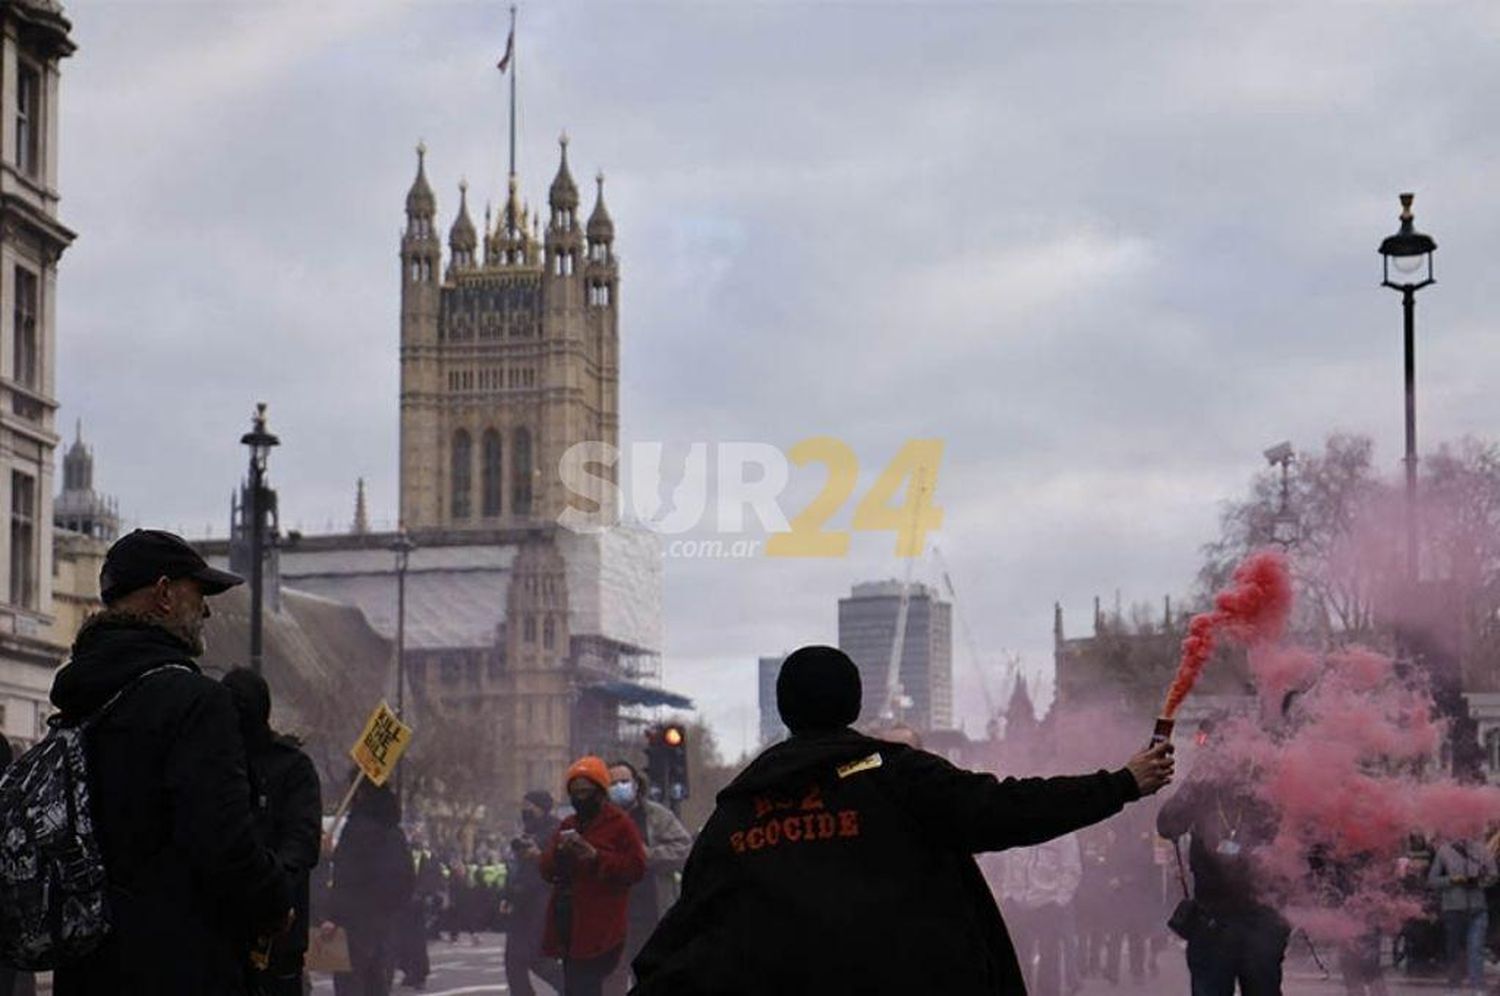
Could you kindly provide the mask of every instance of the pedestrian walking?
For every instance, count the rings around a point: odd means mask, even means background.
[[[411,898],[414,880],[408,845],[400,826],[400,804],[389,788],[362,781],[355,794],[333,855],[333,870],[329,917],[319,928],[328,937],[341,927],[346,931],[352,971],[333,976],[336,996],[389,996],[395,967],[396,931],[400,914]]]
[[[539,859],[541,873],[553,886],[544,936],[543,952],[562,959],[564,982],[563,996],[601,996],[604,979],[613,971],[622,956],[626,937],[629,890],[645,876],[646,862],[644,846],[632,820],[607,797],[610,776],[603,760],[592,755],[577,760],[566,772],[565,784],[574,813],[563,821]]]
[[[106,554],[99,582],[104,609],[84,622],[50,692],[59,723],[77,724],[113,702],[85,734],[92,816],[107,878],[113,930],[95,952],[54,972],[55,996],[195,996],[245,993],[250,938],[284,932],[293,916],[289,881],[273,855],[257,838],[246,757],[233,696],[222,684],[202,674],[195,660],[204,653],[202,628],[209,615],[208,598],[242,582],[240,577],[210,567],[184,539],[164,531],[138,529],[116,541]]]
[[[650,799],[647,780],[632,764],[622,759],[613,762],[610,767],[609,799],[631,817],[644,844],[646,857],[646,875],[630,891],[627,918],[627,936],[625,954],[606,982],[605,990],[608,996],[624,996],[630,980],[630,965],[677,896],[677,875],[683,867],[692,844],[691,836],[676,815],[667,807]]]
[[[791,736],[763,752],[718,797],[718,806],[696,841],[684,870],[682,894],[635,961],[636,996],[672,994],[858,993],[873,996],[941,993],[945,996],[1020,996],[1025,990],[1019,965],[999,911],[973,859],[977,853],[1042,843],[1105,818],[1170,781],[1172,764],[1169,744],[1138,755],[1120,770],[1073,777],[998,780],[992,775],[960,770],[941,757],[903,745],[866,737],[849,728],[859,717],[862,692],[858,669],[845,653],[830,647],[803,647],[784,660],[777,682],[777,706]]]
[[[1465,982],[1477,995],[1484,992],[1483,974],[1485,943],[1488,927],[1488,911],[1485,889],[1496,881],[1496,861],[1483,840],[1454,839],[1440,844],[1428,875],[1429,887],[1439,890],[1449,985],[1456,988]]]
[[[507,935],[504,954],[506,980],[511,996],[536,996],[530,975],[535,974],[559,992],[563,987],[561,969],[558,960],[544,956],[542,949],[551,889],[540,870],[541,851],[552,839],[559,825],[553,814],[554,800],[545,790],[531,790],[524,797],[520,811],[521,833],[511,841],[505,892],[502,909],[507,918]]]

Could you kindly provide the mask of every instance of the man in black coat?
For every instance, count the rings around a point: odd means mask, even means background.
[[[762,753],[718,798],[718,806],[696,842],[685,869],[682,894],[634,963],[637,995],[831,993],[1020,996],[1026,991],[1012,945],[973,855],[979,852],[1036,844],[1108,817],[1169,781],[1172,764],[1168,745],[1135,756],[1125,769],[1075,777],[997,781],[992,775],[963,771],[933,754],[860,735],[847,727],[857,719],[862,695],[857,668],[841,650],[808,646],[787,657],[777,681],[778,707],[792,737]]]
[[[328,919],[319,927],[326,937],[342,926],[346,932],[353,971],[334,975],[336,996],[389,996],[395,968],[396,936],[400,912],[411,900],[415,874],[407,841],[400,827],[400,803],[389,787],[381,787],[364,780],[355,792],[347,820],[333,854],[333,878]]]
[[[252,984],[258,996],[303,996],[303,964],[308,942],[309,875],[319,862],[322,806],[320,784],[316,769],[296,738],[273,731],[269,725],[271,706],[270,690],[264,678],[248,668],[234,668],[221,679],[234,697],[252,779],[258,839],[274,851],[283,869],[292,876],[295,919],[285,936],[257,940],[258,953],[266,957],[266,967],[255,972]]]
[[[129,686],[110,712],[89,730],[85,744],[94,823],[108,878],[113,930],[102,946],[88,957],[55,971],[55,996],[199,996],[244,993],[249,936],[286,929],[291,905],[288,881],[271,852],[255,838],[250,783],[233,699],[221,684],[201,674],[194,659],[203,652],[202,625],[209,613],[205,598],[241,582],[237,576],[210,568],[184,540],[166,532],[137,530],[117,541],[107,553],[99,584],[106,609],[87,620],[76,637],[70,661],[57,673],[50,697],[64,722],[81,721]],[[131,684],[143,674],[165,665],[173,666]]]

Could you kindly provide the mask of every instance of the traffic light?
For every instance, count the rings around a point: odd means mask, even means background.
[[[689,778],[687,756],[687,742],[685,728],[679,724],[669,724],[662,729],[662,741],[665,748],[667,763],[666,793],[669,800],[674,806],[689,797]]]
[[[649,727],[645,732],[647,761],[646,770],[650,783],[650,797],[675,809],[690,795],[687,756],[687,737],[685,727],[680,724],[673,723]]]

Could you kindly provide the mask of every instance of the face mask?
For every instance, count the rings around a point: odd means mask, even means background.
[[[611,783],[609,790],[609,797],[612,802],[623,808],[630,808],[636,800],[636,784],[632,781]]]
[[[593,792],[587,796],[574,796],[570,797],[573,808],[579,817],[586,820],[597,814],[603,803],[602,796]]]

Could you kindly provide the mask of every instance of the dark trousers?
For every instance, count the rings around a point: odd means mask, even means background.
[[[395,937],[395,963],[402,973],[404,983],[423,984],[430,973],[430,965],[426,924],[426,909],[423,899],[412,899],[399,914]]]
[[[505,940],[504,963],[507,985],[511,996],[535,996],[535,990],[530,977],[532,972],[560,993],[563,989],[563,972],[559,962],[542,954],[541,949],[545,923],[544,910],[533,913],[513,915]]]
[[[1105,960],[1103,971],[1105,978],[1112,982],[1117,982],[1120,977],[1121,946],[1128,948],[1128,962],[1131,979],[1138,983],[1144,979],[1146,959],[1146,939],[1143,925],[1132,926],[1114,929],[1105,936]]]
[[[334,988],[336,996],[390,996],[394,969],[394,955],[390,929],[365,932],[347,927],[352,972],[334,974]]]
[[[621,957],[623,948],[617,948],[604,955],[590,959],[563,959],[564,984],[561,996],[602,996],[603,981],[613,970]]]
[[[1055,903],[1035,908],[1012,906],[1007,909],[1007,921],[1023,975],[1028,981],[1028,992],[1035,996],[1060,996],[1064,991],[1067,945],[1070,926],[1068,909]],[[1037,962],[1033,973],[1032,965],[1034,956]]]
[[[267,973],[256,973],[252,976],[250,992],[255,996],[305,996],[304,973],[277,974]]]
[[[1449,985],[1456,987],[1467,977],[1468,984],[1476,988],[1483,986],[1484,940],[1488,927],[1488,914],[1486,909],[1442,911],[1441,916],[1444,928],[1448,978]]]
[[[655,918],[631,916],[627,925],[627,935],[623,954],[616,968],[606,980],[604,990],[605,996],[624,996],[630,987],[632,976],[632,963],[654,931],[657,923]]]
[[[1195,932],[1187,947],[1187,963],[1191,976],[1191,996],[1234,996],[1236,983],[1240,986],[1240,996],[1281,996],[1282,967],[1289,931],[1284,921],[1270,911],[1257,911],[1230,916],[1215,915]]]

